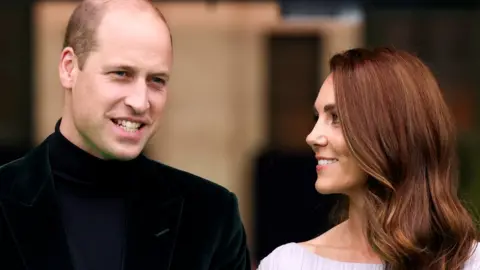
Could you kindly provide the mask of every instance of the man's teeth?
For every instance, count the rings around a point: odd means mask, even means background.
[[[318,165],[326,165],[334,163],[338,161],[337,159],[330,160],[329,158],[329,160],[323,159],[319,160],[318,161]]]
[[[134,132],[138,130],[138,129],[141,125],[141,123],[133,122],[126,120],[117,120],[116,122],[118,126],[122,127],[125,131],[132,132]]]

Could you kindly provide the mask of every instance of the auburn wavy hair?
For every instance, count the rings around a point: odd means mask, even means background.
[[[367,219],[367,237],[371,246],[384,261],[387,269],[402,270],[422,269],[449,270],[460,270],[468,259],[478,238],[476,226],[470,214],[462,204],[457,194],[458,182],[455,129],[452,117],[436,80],[427,66],[418,58],[409,53],[388,48],[370,50],[358,48],[349,50],[333,56],[330,61],[338,113],[346,142],[352,154],[369,177],[367,181],[368,189],[365,196],[365,204]]]

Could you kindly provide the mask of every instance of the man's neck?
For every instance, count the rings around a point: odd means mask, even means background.
[[[85,151],[66,138],[61,131],[61,123],[59,119],[56,125],[54,134],[50,137],[49,144],[49,157],[52,170],[54,174],[59,174],[79,182],[86,183],[108,189],[115,189],[116,187],[129,186],[134,179],[133,175],[142,169],[142,157],[127,161],[113,160],[107,160],[99,158]]]
[[[59,126],[57,132],[58,132],[66,139],[77,147],[88,153],[93,156],[100,159],[105,159],[105,157],[98,151],[93,147],[92,147],[82,139],[82,136],[77,132],[75,127],[73,125],[72,121],[70,121],[64,117],[62,118],[61,118]]]

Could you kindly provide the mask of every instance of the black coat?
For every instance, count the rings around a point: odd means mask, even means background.
[[[145,158],[144,168],[138,172],[139,187],[132,191],[127,223],[127,249],[125,255],[124,270],[239,270],[250,269],[249,253],[247,249],[245,232],[240,218],[236,196],[221,186],[193,175]],[[0,167],[0,270],[73,270],[72,263],[56,197],[53,180],[48,158],[48,145],[45,141],[22,158]]]

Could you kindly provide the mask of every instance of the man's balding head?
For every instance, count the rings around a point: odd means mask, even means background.
[[[81,70],[82,69],[88,57],[90,52],[96,49],[98,45],[97,31],[100,24],[105,15],[109,10],[122,8],[131,9],[138,11],[150,11],[158,16],[168,28],[168,24],[163,14],[149,0],[83,0],[81,4],[76,7],[69,20],[64,39],[63,48],[67,47],[71,47],[78,58],[78,64]],[[169,39],[172,39],[171,34]]]
[[[172,68],[172,44],[170,31],[162,15],[147,0],[86,0],[75,10],[69,23],[64,47],[62,51],[59,66],[59,74],[60,82],[65,90],[65,102],[60,131],[71,141],[82,149],[100,158],[109,159],[132,159],[139,155],[148,141],[157,129],[164,109],[168,91],[168,83]]]

